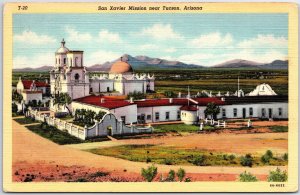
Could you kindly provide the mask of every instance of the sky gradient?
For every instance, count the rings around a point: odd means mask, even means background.
[[[35,67],[54,64],[54,53],[60,46],[61,38],[65,39],[67,47],[72,50],[84,50],[84,62],[86,66],[112,61],[126,53],[134,56],[143,55],[171,60],[177,60],[185,63],[209,66],[233,59],[243,59],[266,63],[279,59],[283,60],[287,59],[288,49],[288,14],[283,14],[15,14],[13,18],[13,68]]]

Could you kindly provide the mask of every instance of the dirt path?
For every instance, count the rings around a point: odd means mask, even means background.
[[[32,164],[42,162],[67,166],[74,166],[72,165],[99,168],[104,168],[111,171],[121,171],[126,170],[127,172],[140,173],[141,168],[149,166],[148,164],[139,162],[133,162],[111,157],[101,156],[82,151],[69,147],[58,145],[33,133],[13,120],[12,124],[13,126],[13,163],[16,164],[22,162],[21,161]],[[213,174],[211,173],[221,174],[239,174],[246,170],[251,172],[252,174],[261,175],[267,175],[269,172],[277,167],[257,167],[253,168],[239,167],[208,167],[186,166],[157,165],[159,172],[167,172],[171,169],[177,169],[181,167],[185,169],[187,173],[206,173]],[[288,167],[279,167],[284,171]]]

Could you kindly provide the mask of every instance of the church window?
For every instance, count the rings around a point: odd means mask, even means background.
[[[177,119],[180,119],[180,111],[177,111]]]
[[[253,116],[253,108],[251,106],[249,109],[249,116]]]
[[[282,116],[282,108],[278,108],[278,115],[281,116]]]
[[[226,116],[226,109],[223,108],[222,111],[222,117],[225,118]]]
[[[170,115],[169,117],[170,113],[171,112],[166,112],[166,120],[169,120]]]
[[[261,113],[262,111],[261,116],[261,117],[265,117],[266,113],[265,112],[265,108],[262,108]]]
[[[64,80],[66,80],[66,75],[64,73]]]
[[[63,63],[66,64],[66,58],[64,58]]]
[[[76,79],[74,80],[79,80],[79,76],[80,77],[78,73],[76,73],[74,77]]]
[[[159,112],[155,112],[155,120],[159,120],[160,116],[159,117]]]
[[[93,88],[91,86],[90,91],[91,94],[93,92]]]
[[[236,117],[237,117],[237,108],[234,108],[233,111],[233,116]]]
[[[75,65],[77,68],[78,64],[78,57],[76,57],[75,60]]]
[[[147,120],[151,120],[151,115],[147,115]]]

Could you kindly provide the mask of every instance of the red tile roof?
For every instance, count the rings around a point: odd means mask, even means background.
[[[187,104],[194,105],[205,106],[209,103],[213,102],[218,105],[223,105],[226,103],[218,98],[194,98],[193,100],[197,101],[199,103],[197,104],[190,100],[188,104],[188,99],[184,98],[173,98],[171,102],[173,103],[170,103],[170,99],[166,98],[167,99],[152,99],[140,100],[133,102],[136,103],[138,107],[148,107],[159,106],[163,106],[182,105],[189,105]]]
[[[197,104],[190,100],[188,104],[188,99],[184,98],[173,98],[170,104],[170,98],[166,98],[164,99],[149,99],[133,101],[135,105],[136,103],[137,107],[145,107],[166,106],[177,106],[175,105],[182,106],[193,105],[206,106],[208,103],[213,102],[217,104],[218,105],[223,105],[226,103],[218,98],[198,98],[192,99],[197,101],[199,103]],[[133,104],[133,103],[131,103],[127,100],[122,100],[115,98],[111,96],[98,96],[90,95],[92,96],[81,97],[83,98],[76,99],[73,101],[89,104],[106,108],[111,109],[127,106]],[[102,103],[101,102],[102,98],[106,100]]]
[[[22,80],[22,82],[25,90],[26,89],[30,89],[30,87],[33,81],[31,80]],[[48,83],[39,81],[35,81],[36,88],[37,87],[49,87],[50,85]]]
[[[123,100],[114,99],[110,98],[106,98],[103,96],[98,96],[90,95],[92,96],[88,96],[80,98],[73,100],[74,101],[83,103],[88,104],[105,108],[109,109],[113,109],[130,105],[132,104],[129,101]],[[103,98],[106,100],[102,103],[101,104],[101,99]]]
[[[24,90],[21,92],[28,94],[37,94],[41,93],[42,95],[42,91],[32,91],[28,90]]]
[[[181,110],[192,111],[197,111],[197,107],[193,106],[183,106],[179,109]]]

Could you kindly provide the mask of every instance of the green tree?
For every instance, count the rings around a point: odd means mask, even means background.
[[[95,116],[95,120],[100,121],[106,113],[106,112],[99,111]]]
[[[241,162],[240,162],[242,166],[247,166],[252,167],[253,163],[253,156],[252,158],[251,154],[246,154],[246,155],[241,157]]]
[[[268,178],[268,181],[271,182],[286,182],[288,178],[287,172],[286,171],[282,171],[278,168],[274,171],[270,171]]]
[[[288,153],[284,153],[283,158],[282,156],[283,160],[288,161]]]
[[[12,100],[17,102],[20,103],[22,102],[23,98],[24,97],[15,90],[13,90],[12,93]]]
[[[180,182],[183,181],[184,178],[186,173],[184,169],[180,168],[179,168],[176,174]]]
[[[128,99],[132,98],[131,97],[135,100],[144,99],[146,98],[146,94],[145,94],[141,92],[133,91],[135,92],[132,92],[128,93],[127,98]]]
[[[265,154],[261,157],[261,161],[265,164],[269,163],[272,158],[273,158],[273,154],[271,150],[267,150]]]
[[[165,90],[164,95],[169,98],[173,98],[177,96],[175,92],[173,91],[166,91]]]
[[[18,108],[16,104],[13,102],[12,105],[12,113],[17,113],[18,112]]]
[[[216,119],[216,117],[220,112],[220,107],[215,104],[214,102],[210,102],[212,103],[208,103],[205,110],[204,111],[205,115],[209,115],[212,117],[210,118]]]
[[[172,182],[175,181],[175,171],[174,170],[170,170],[167,177],[166,181]]]
[[[150,182],[154,179],[157,174],[157,167],[156,167],[153,165],[150,166],[146,169],[142,168],[141,173],[141,174],[144,178],[146,180],[149,182]]]
[[[54,105],[63,106],[64,106],[65,109],[66,107],[70,115],[72,115],[72,114],[69,108],[68,107],[69,103],[70,105],[72,101],[72,99],[69,95],[68,93],[60,93],[56,95],[55,94],[54,101]]]
[[[250,173],[251,172],[247,173],[245,170],[245,172],[240,174],[239,177],[239,181],[242,182],[257,182],[258,180],[255,176]]]

